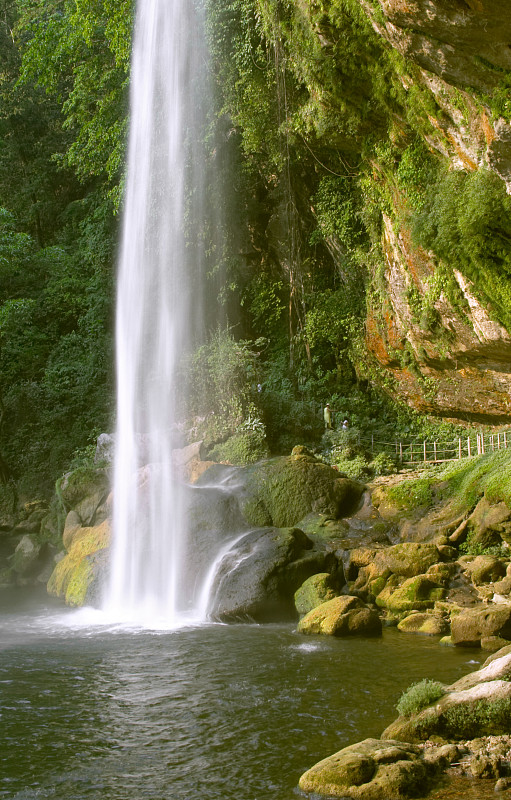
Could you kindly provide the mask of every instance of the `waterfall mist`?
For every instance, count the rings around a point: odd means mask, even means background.
[[[200,239],[205,173],[202,143],[207,75],[207,55],[203,35],[202,11],[193,0],[139,0],[135,28],[131,84],[131,115],[126,192],[118,276],[116,331],[117,365],[117,424],[114,481],[113,541],[109,582],[103,605],[108,614],[121,620],[153,624],[159,620],[173,626],[204,614],[200,588],[180,579],[185,573],[187,526],[183,490],[173,474],[172,450],[176,445],[176,421],[187,392],[179,365],[196,337],[201,318],[200,277],[202,257]]]

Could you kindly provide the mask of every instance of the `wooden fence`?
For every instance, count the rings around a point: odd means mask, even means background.
[[[511,431],[492,434],[472,433],[466,437],[460,437],[449,443],[443,442],[409,442],[405,443],[400,441],[390,442],[380,442],[371,437],[360,437],[358,441],[373,453],[384,452],[392,456],[400,463],[408,465],[433,464],[469,457],[508,448],[511,444]]]

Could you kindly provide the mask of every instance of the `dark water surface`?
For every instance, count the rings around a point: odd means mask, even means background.
[[[169,632],[129,631],[97,624],[97,619],[44,604],[35,609],[8,604],[2,595],[0,617],[0,798],[83,800],[292,800],[303,796],[296,786],[302,773],[320,759],[365,737],[378,735],[396,715],[395,703],[407,685],[424,677],[450,682],[479,666],[485,656],[478,651],[439,647],[438,641],[387,630],[381,640],[299,636],[291,626],[212,625]]]

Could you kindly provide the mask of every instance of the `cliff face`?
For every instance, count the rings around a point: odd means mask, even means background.
[[[398,395],[418,411],[446,418],[491,424],[506,424],[511,418],[511,337],[505,328],[492,318],[476,297],[471,283],[458,270],[454,271],[462,302],[455,308],[440,288],[430,311],[434,318],[431,324],[410,303],[410,296],[426,297],[435,275],[435,267],[427,253],[412,246],[405,233],[395,234],[391,221],[387,217],[384,234],[386,266],[385,277],[388,292],[384,303],[369,304],[366,325],[366,345],[369,354],[384,371],[390,391]]]
[[[400,53],[419,67],[418,77],[430,91],[447,118],[437,126],[450,144],[453,166],[472,169],[486,164],[497,173],[511,190],[511,126],[501,117],[491,123],[485,105],[496,92],[505,92],[507,85],[505,80],[506,72],[511,70],[511,18],[506,0],[407,0],[381,0],[375,5],[364,0],[360,3],[368,15],[376,32],[383,37]],[[461,108],[457,90],[463,91],[465,108]],[[473,101],[474,92],[480,101],[476,106]],[[449,148],[443,147],[446,156]]]
[[[383,232],[384,275],[387,291],[368,304],[365,342],[375,364],[382,370],[389,390],[420,411],[444,417],[494,424],[509,424],[511,417],[511,336],[476,287],[457,267],[447,264],[460,292],[454,305],[440,286],[432,289],[438,264],[437,256],[413,244],[405,223],[398,229],[387,216]],[[377,3],[359,0],[377,33],[417,68],[413,79],[432,95],[438,111],[427,115],[433,128],[423,135],[429,146],[449,162],[450,169],[472,172],[484,168],[494,171],[511,192],[511,127],[505,118],[492,116],[491,107],[496,97],[509,97],[506,78],[511,67],[511,18],[506,0],[381,0]],[[429,321],[418,307],[429,294]],[[413,85],[404,78],[407,91]]]

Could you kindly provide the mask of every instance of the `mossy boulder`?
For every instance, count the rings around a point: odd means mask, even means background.
[[[465,570],[469,575],[474,584],[479,585],[497,581],[506,575],[506,564],[500,559],[492,555],[483,554],[476,557],[465,565]]]
[[[245,474],[239,476],[244,482],[244,495],[242,510],[249,523],[258,526],[288,527],[296,524],[311,512],[318,512],[337,519],[353,513],[360,502],[364,489],[364,485],[356,481],[340,477],[335,470],[309,455],[300,454],[272,459],[247,468]]]
[[[295,606],[299,615],[303,616],[316,607],[334,598],[338,594],[331,573],[317,573],[306,580],[295,593],[294,598]]]
[[[28,576],[34,573],[38,568],[41,568],[41,557],[42,545],[34,535],[27,534],[22,536],[16,548],[14,553],[9,560],[11,569],[19,575]]]
[[[505,502],[492,503],[484,496],[478,503],[470,516],[468,527],[472,544],[480,546],[484,548],[497,544],[503,539],[511,543],[511,511]]]
[[[299,786],[302,791],[331,797],[352,798],[359,800],[392,800],[416,796],[423,793],[435,771],[434,766],[424,760],[421,751],[417,746],[394,740],[368,739],[349,746],[318,763],[301,776]]]
[[[437,546],[433,543],[426,543],[404,542],[378,551],[375,557],[375,564],[380,568],[381,572],[388,569],[391,573],[408,578],[416,576],[424,573],[433,565],[439,561],[439,552]]]
[[[409,578],[422,574],[440,560],[437,545],[430,543],[417,543],[409,542],[378,549],[366,548],[355,548],[349,554],[346,567],[347,573],[352,579],[357,572],[354,582],[351,586],[352,590],[358,594],[369,594],[375,596],[382,592],[390,575]]]
[[[318,606],[304,616],[298,624],[298,632],[305,634],[320,634],[338,636],[349,636],[353,635],[374,636],[381,635],[382,629],[381,621],[377,612],[367,607],[358,597],[348,596],[339,596]]]
[[[405,580],[401,585],[397,587],[387,584],[376,598],[376,605],[388,611],[392,614],[401,614],[407,611],[428,609],[433,608],[434,604],[445,596],[445,589],[434,582],[427,575],[423,574]]]
[[[91,591],[97,580],[97,568],[98,562],[96,556],[98,552],[107,549],[110,543],[110,526],[108,520],[95,527],[83,528],[75,537],[66,556],[59,561],[54,570],[47,585],[48,594],[64,599],[67,605],[80,606],[90,603]]]
[[[430,636],[445,636],[449,631],[449,623],[440,615],[432,613],[423,613],[419,612],[407,616],[398,623],[398,630],[405,633],[411,633]]]

